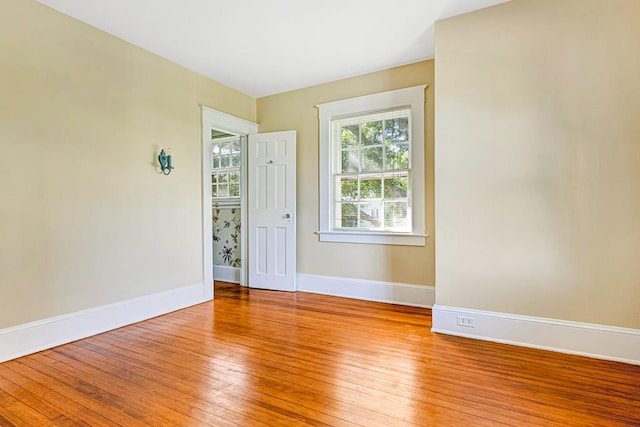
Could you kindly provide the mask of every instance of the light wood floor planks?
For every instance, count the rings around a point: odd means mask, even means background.
[[[214,301],[8,362],[0,365],[0,426],[299,426],[598,426],[640,426],[640,367],[441,335],[430,333],[431,310],[374,303],[305,293],[296,294],[246,289],[233,284],[217,283]]]

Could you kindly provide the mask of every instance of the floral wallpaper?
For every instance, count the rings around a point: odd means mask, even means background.
[[[239,208],[214,208],[213,213],[213,237],[214,259],[214,265],[222,265],[236,267],[240,267],[241,263],[240,242],[240,235],[241,225]]]

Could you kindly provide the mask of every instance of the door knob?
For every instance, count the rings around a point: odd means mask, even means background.
[[[288,213],[284,215],[285,219],[289,219],[291,218],[291,214]]]

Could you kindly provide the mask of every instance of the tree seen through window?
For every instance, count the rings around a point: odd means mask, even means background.
[[[409,194],[410,182],[410,110],[403,109],[397,111],[373,114],[336,121],[339,150],[339,157],[334,168],[336,196],[336,227],[341,228],[367,229],[397,231],[410,230]]]

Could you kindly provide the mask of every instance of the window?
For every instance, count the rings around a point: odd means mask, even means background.
[[[318,105],[320,122],[320,241],[391,244],[424,245],[425,240],[424,229],[424,90],[426,86],[419,86]]]
[[[406,232],[411,232],[411,218],[409,204],[410,144],[410,109],[405,108],[386,112],[332,121],[334,150],[333,169],[334,187],[336,191],[334,202],[333,229],[354,229]]]
[[[225,199],[240,199],[240,175],[241,153],[241,141],[239,136],[230,137],[214,140],[212,144],[212,176],[211,180],[212,190],[212,195],[214,200]]]

